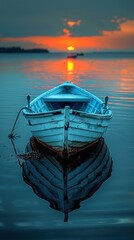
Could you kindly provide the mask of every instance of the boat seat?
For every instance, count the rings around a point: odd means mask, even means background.
[[[48,96],[47,96],[43,98],[44,102],[89,102],[90,98],[91,97],[85,96],[83,97],[82,95],[67,93],[63,93],[61,94],[56,94]]]

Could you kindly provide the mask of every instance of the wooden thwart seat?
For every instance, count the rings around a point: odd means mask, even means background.
[[[90,98],[85,98],[87,97],[83,98],[85,97],[81,98],[63,98],[65,99],[61,98],[54,98],[56,99],[52,98],[44,98],[44,102],[84,102],[82,103],[87,102],[91,101],[90,100]]]

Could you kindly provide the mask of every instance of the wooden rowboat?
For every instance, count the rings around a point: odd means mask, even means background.
[[[28,122],[28,124],[33,136],[43,142],[50,146],[56,150],[61,152],[66,151],[69,153],[83,147],[101,137],[106,131],[108,127],[110,120],[112,117],[112,112],[107,104],[108,100],[108,97],[106,97],[104,102],[97,97],[91,93],[69,82],[66,82],[58,86],[45,92],[30,102],[30,98],[28,95],[28,106],[23,109],[23,113]]]

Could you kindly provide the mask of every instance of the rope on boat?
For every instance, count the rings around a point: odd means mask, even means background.
[[[16,125],[21,112],[23,109],[29,109],[26,107],[24,107],[20,109],[17,115],[12,129],[10,134],[7,136],[11,139],[14,139],[15,135],[14,134],[14,130]]]
[[[10,134],[7,136],[11,139],[14,139],[15,138],[14,131],[16,125],[19,117],[22,110],[26,109],[27,110],[31,110],[30,105],[30,96],[28,95],[27,97],[28,107],[24,107],[20,109],[17,115],[12,129]]]
[[[31,110],[30,105],[30,96],[28,95],[27,97],[28,107],[24,107],[20,109],[17,115],[14,123],[10,134],[8,136],[9,140],[10,139],[14,149],[16,155],[18,160],[19,165],[22,167],[22,165],[19,159],[18,155],[14,142],[15,137],[14,130],[16,125],[21,112],[22,112],[22,110],[26,109],[27,110]]]

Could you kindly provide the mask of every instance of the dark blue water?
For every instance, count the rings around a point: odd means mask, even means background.
[[[132,55],[114,55],[94,56],[86,55],[73,60],[66,59],[66,56],[61,54],[37,55],[17,55],[14,54],[10,55],[0,55],[0,154],[0,233],[1,239],[55,239],[115,239],[124,240],[133,239],[134,231],[134,138],[134,59]],[[49,207],[49,203],[35,194],[30,186],[24,182],[22,175],[22,169],[19,164],[10,140],[8,137],[14,123],[17,114],[21,107],[26,106],[26,97],[29,93],[32,99],[46,90],[65,81],[70,81],[90,91],[102,99],[107,95],[109,96],[109,104],[113,112],[113,118],[107,132],[104,137],[106,143],[113,161],[112,174],[91,197],[80,203],[81,207],[69,213],[69,220],[65,223],[63,220],[63,213],[55,210]],[[18,153],[23,153],[31,135],[27,128],[26,122],[21,114],[15,130],[16,138],[14,142]]]

